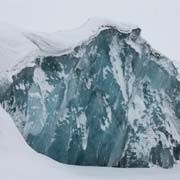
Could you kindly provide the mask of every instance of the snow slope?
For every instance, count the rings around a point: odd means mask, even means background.
[[[24,140],[20,134],[17,130],[13,122],[13,121],[7,113],[1,108],[0,109],[0,163],[0,179],[8,180],[33,179],[50,179],[53,177],[57,177],[53,179],[56,179],[60,176],[64,178],[68,175],[64,172],[64,167],[61,165],[57,163],[50,160],[50,159],[38,154],[28,147]]]
[[[85,42],[90,40],[99,34],[99,32],[110,27],[114,27],[119,31],[125,33],[130,33],[134,30],[138,29],[141,31],[139,27],[135,25],[127,24],[114,21],[107,19],[95,17],[89,19],[83,24],[79,27],[71,30],[63,30],[52,33],[38,32],[30,32],[26,30],[15,27],[4,23],[0,23],[0,71],[15,70],[17,73],[17,70],[22,68],[30,64],[37,57],[43,55],[60,55],[68,53],[72,51],[76,46],[80,45]],[[130,41],[130,45],[139,52],[139,49]],[[180,69],[180,65],[178,61],[174,60],[175,65]],[[1,78],[1,72],[0,75]]]
[[[91,18],[79,27],[72,30],[63,30],[52,33],[34,32],[30,32],[26,30],[20,29],[11,25],[3,23],[0,23],[0,71],[10,70],[13,68],[19,69],[24,67],[27,62],[34,60],[34,57],[38,57],[40,55],[55,55],[63,54],[73,50],[73,48],[89,40],[93,37],[97,35],[101,30],[108,29],[109,27],[113,27],[124,33],[129,33],[133,30],[137,29],[141,30],[138,26],[129,24],[122,23],[114,21],[108,19],[93,17],[95,18]],[[177,60],[174,60],[175,65],[180,69],[180,65]],[[131,46],[133,45],[131,42]],[[21,65],[17,65],[20,63]],[[135,48],[137,47],[132,47]],[[1,73],[0,76],[1,78]]]
[[[27,33],[25,34],[27,38],[28,38],[35,44],[43,51],[47,53],[61,53],[66,52],[81,44],[86,41],[92,37],[96,36],[101,30],[106,29],[110,27],[114,27],[118,29],[121,32],[126,33],[130,33],[133,29],[137,29],[138,27],[134,25],[132,25],[121,23],[115,22],[111,20],[100,18],[91,18],[81,26],[78,28],[72,30],[64,31],[60,31],[53,33],[49,34],[45,33]]]
[[[37,49],[37,47],[23,35],[23,30],[21,30],[8,24],[2,23],[0,25],[0,70],[3,71],[10,69],[16,64],[20,62],[27,54]]]
[[[140,169],[126,169],[112,168],[90,167],[70,166],[61,164],[54,161],[46,157],[35,152],[27,145],[22,137],[16,128],[10,116],[0,107],[0,179],[5,180],[65,180],[87,180],[85,179],[99,180],[103,179],[104,180],[108,179],[115,180],[123,179],[124,180],[153,180],[151,179],[157,180],[161,179],[165,180],[169,180],[171,179],[175,180],[179,180],[180,174],[180,165],[177,165],[174,169],[165,170],[160,168]]]
[[[66,31],[60,31],[52,33],[34,32],[30,32],[26,30],[18,28],[8,24],[0,23],[0,79],[1,79],[5,71],[10,71],[9,76],[10,76],[26,66],[30,66],[32,61],[37,57],[41,55],[57,55],[67,53],[73,50],[77,46],[82,44],[82,43],[87,41],[98,34],[101,30],[109,28],[110,26],[116,28],[120,31],[124,33],[130,33],[133,29],[137,29],[138,27],[134,25],[125,24],[101,18],[91,18],[85,23],[81,26],[75,29]]]

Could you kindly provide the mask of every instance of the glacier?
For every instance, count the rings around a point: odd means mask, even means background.
[[[165,168],[170,168],[180,159],[180,113],[179,109],[180,103],[180,88],[179,73],[172,61],[152,48],[141,36],[141,30],[138,26],[121,24],[100,19],[93,19],[88,21],[85,25],[73,31],[63,32],[57,32],[52,34],[38,33],[24,33],[24,37],[31,43],[36,46],[35,50],[23,59],[22,63],[18,64],[14,69],[7,72],[8,80],[1,81],[0,89],[5,89],[0,95],[0,101],[3,107],[12,117],[18,128],[29,145],[38,152],[46,155],[60,162],[69,164],[82,165],[120,167],[150,167],[155,165]]]

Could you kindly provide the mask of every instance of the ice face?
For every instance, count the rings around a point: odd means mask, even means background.
[[[35,66],[24,69],[13,78],[13,82],[5,93],[1,98],[1,102],[6,110],[11,114],[20,130],[26,139],[29,145],[39,152],[47,155],[61,162],[70,164],[103,166],[134,167],[149,167],[153,163],[165,168],[172,167],[177,156],[179,157],[178,145],[180,141],[180,114],[179,110],[180,102],[180,84],[177,78],[177,73],[176,69],[168,59],[153,51],[147,43],[139,36],[138,32],[128,33],[123,33],[112,27],[100,32],[97,36],[77,47],[70,53],[64,55],[54,56],[43,56],[36,60]]]

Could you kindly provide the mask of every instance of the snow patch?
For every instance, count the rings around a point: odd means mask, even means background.
[[[41,90],[41,92],[44,96],[45,97],[47,96],[45,95],[49,92],[53,92],[52,91],[54,88],[54,86],[50,85],[47,80],[49,78],[47,78],[45,73],[44,72],[40,67],[39,67],[35,69],[34,74],[34,82],[38,84]]]
[[[111,72],[111,68],[110,70],[109,66],[105,66],[107,67],[103,68],[103,79],[106,79],[107,78],[107,74]]]
[[[123,73],[122,66],[122,62],[120,57],[118,53],[119,51],[119,47],[116,37],[114,37],[112,41],[112,44],[110,46],[110,51],[109,53],[111,61],[113,74],[115,79],[119,86],[122,92],[124,100],[127,102],[128,98],[126,90],[126,86]]]
[[[88,137],[88,132],[89,132],[87,128],[87,118],[85,113],[83,111],[77,118],[76,120],[77,124],[77,128],[80,128],[82,131],[82,146],[83,150],[86,150]]]

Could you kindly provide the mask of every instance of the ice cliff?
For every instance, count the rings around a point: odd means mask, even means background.
[[[88,21],[85,25],[76,30],[65,32],[57,32],[52,34],[32,33],[24,33],[24,37],[33,44],[37,46],[36,53],[29,54],[24,60],[25,62],[30,61],[31,65],[24,64],[20,66],[16,66],[15,71],[9,71],[12,79],[6,86],[6,91],[0,94],[0,101],[3,107],[10,113],[19,129],[29,145],[37,151],[47,155],[60,162],[71,164],[101,166],[126,167],[149,167],[154,164],[166,168],[172,167],[175,162],[180,159],[180,83],[177,69],[169,59],[151,48],[151,47],[141,36],[141,30],[139,27],[116,23],[100,19],[96,20],[94,19]],[[2,82],[0,88],[4,88]]]

